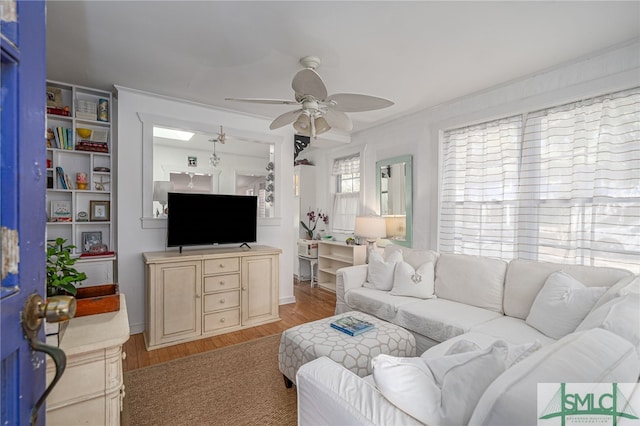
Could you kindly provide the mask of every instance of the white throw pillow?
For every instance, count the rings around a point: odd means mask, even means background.
[[[386,261],[383,258],[381,254],[373,250],[369,251],[369,259],[367,275],[367,280],[364,284],[364,287],[387,291],[391,290],[393,286],[393,279],[395,267],[397,263],[402,261],[402,253],[398,251],[389,254]]]
[[[455,425],[467,424],[477,402],[490,383],[504,371],[507,348],[505,341],[498,341],[484,350],[457,353],[432,359],[412,358],[399,358],[387,355],[378,355],[372,360],[373,370],[373,377],[377,387],[386,399],[403,411],[426,424],[436,425],[440,424]]]
[[[597,328],[602,328],[624,338],[633,344],[640,356],[640,294],[636,293],[629,293],[624,296],[613,299],[591,311],[575,330],[582,331]]]
[[[581,321],[585,318],[596,302],[606,291],[607,287],[587,287],[571,276],[561,271],[557,271],[550,274],[534,301],[526,320],[527,324],[535,328],[547,336],[558,339],[574,331]]]
[[[618,297],[631,293],[640,293],[640,277],[636,275],[631,275],[622,278],[607,290],[594,305],[591,311],[592,312],[608,302]]]
[[[393,288],[389,294],[401,296],[410,296],[423,299],[431,298],[435,297],[434,290],[434,264],[431,262],[424,263],[415,269],[408,263],[403,261],[396,264],[393,281]]]

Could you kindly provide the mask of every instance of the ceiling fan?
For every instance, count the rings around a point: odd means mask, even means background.
[[[315,70],[321,63],[320,58],[313,56],[306,56],[299,60],[305,68],[294,75],[292,86],[295,93],[295,101],[289,100],[249,98],[225,98],[225,100],[269,104],[300,105],[299,109],[287,112],[277,117],[270,125],[270,129],[276,129],[292,123],[299,135],[313,137],[326,132],[333,127],[348,131],[352,130],[354,124],[345,112],[360,112],[381,109],[394,105],[392,101],[378,97],[360,94],[346,93],[328,94],[325,84]]]

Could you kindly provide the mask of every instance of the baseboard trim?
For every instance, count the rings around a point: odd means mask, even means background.
[[[280,298],[279,301],[279,305],[289,304],[293,303],[297,303],[296,302],[295,296],[291,296],[289,297]]]

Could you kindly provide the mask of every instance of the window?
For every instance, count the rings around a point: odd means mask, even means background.
[[[507,259],[516,258],[587,265],[621,267],[640,272],[636,259],[640,254],[640,123],[637,118],[640,113],[640,89],[633,89],[510,118],[445,132],[443,142],[443,170],[439,234],[441,251],[488,255]]]
[[[352,233],[355,229],[355,219],[358,211],[360,184],[360,159],[358,155],[334,160],[333,169],[332,173],[336,180],[336,191],[334,198],[333,214],[331,220],[333,232]]]

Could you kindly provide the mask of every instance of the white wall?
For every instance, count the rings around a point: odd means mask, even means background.
[[[282,141],[276,144],[276,192],[275,219],[260,220],[258,230],[258,244],[281,248],[283,252],[280,258],[280,304],[295,302],[293,291],[292,241],[296,238],[290,225],[293,221],[291,204],[293,197],[291,178],[293,171],[293,130],[286,127],[277,132],[268,131],[269,121],[263,119],[227,112],[202,105],[164,97],[116,86],[118,90],[117,132],[118,136],[116,181],[116,188],[118,280],[121,292],[126,294],[131,333],[141,333],[145,324],[145,294],[143,252],[166,250],[166,228],[142,228],[143,145],[142,124],[137,113],[169,117],[197,123],[211,123],[254,132],[269,133],[281,136]]]
[[[351,152],[361,151],[363,202],[362,210],[366,213],[370,211],[380,212],[376,202],[375,164],[378,160],[408,154],[413,155],[413,246],[417,248],[437,249],[437,237],[439,144],[441,131],[556,105],[640,85],[640,41],[631,42],[571,63],[476,93],[352,135]],[[316,156],[316,164],[331,164],[332,159],[345,155],[345,148],[326,151],[322,160]],[[325,192],[326,204],[331,203],[328,188]],[[317,181],[327,181],[326,174],[317,177]],[[328,170],[316,169],[320,173],[328,173]]]

